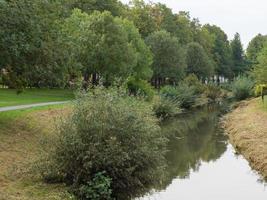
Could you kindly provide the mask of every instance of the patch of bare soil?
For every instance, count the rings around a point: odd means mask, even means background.
[[[250,163],[253,168],[262,174],[264,178],[267,178],[267,113],[265,109],[263,104],[260,99],[251,99],[253,100],[244,101],[239,104],[236,109],[225,117],[224,123],[226,130],[230,137],[230,141],[240,153],[242,153],[245,157]]]

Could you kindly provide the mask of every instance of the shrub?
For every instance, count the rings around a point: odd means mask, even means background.
[[[170,117],[174,116],[180,113],[181,113],[181,111],[180,107],[179,102],[176,101],[162,96],[155,100],[153,105],[153,109],[157,117],[160,118],[164,119]]]
[[[92,180],[91,180],[85,185],[80,186],[78,190],[76,191],[75,192],[80,199],[100,200],[106,199],[104,200],[112,200],[113,198],[111,197],[112,193],[112,190],[110,189],[111,185],[111,179],[105,176],[105,173],[101,172],[98,173],[97,172]]]
[[[195,92],[195,88],[184,83],[182,83],[178,85],[176,89],[178,93],[178,94],[176,99],[180,102],[180,106],[187,109],[191,107],[192,107],[196,100],[197,96]]]
[[[196,93],[199,94],[203,93],[204,92],[206,88],[204,84],[202,84],[202,83],[197,77],[195,74],[191,74],[189,75],[184,79],[184,83],[188,85],[189,86],[194,87]]]
[[[253,92],[254,83],[250,78],[243,76],[238,76],[233,82],[232,90],[234,97],[238,100],[243,100],[251,96]]]
[[[94,178],[98,177],[97,174],[104,171],[106,179],[111,181],[110,188],[112,191],[112,197],[119,200],[125,200],[140,196],[144,193],[149,191],[154,184],[158,184],[160,178],[165,167],[165,160],[164,156],[166,148],[166,139],[162,134],[159,126],[151,107],[144,102],[114,90],[101,89],[97,88],[92,93],[84,95],[78,100],[73,113],[60,124],[58,135],[54,140],[53,148],[50,150],[46,165],[47,170],[43,172],[44,178],[48,177],[50,181],[54,181],[61,180],[66,183],[73,186],[76,190],[80,191],[81,199],[90,199],[85,196],[93,194],[91,190],[99,183],[94,183]],[[106,183],[104,189],[108,192],[107,186],[109,181],[105,181]],[[99,194],[98,189],[96,194]]]
[[[172,100],[170,101],[179,102],[180,108],[190,108],[195,102],[197,96],[196,95],[195,88],[192,86],[190,86],[185,83],[180,83],[177,87],[167,86],[163,87],[160,93],[163,97]]]
[[[215,100],[219,98],[220,98],[220,97],[222,94],[221,88],[217,86],[214,84],[208,84],[206,87],[205,94],[207,97],[214,101]]]
[[[146,81],[138,79],[133,78],[129,78],[131,79],[127,82],[128,91],[129,89],[130,94],[135,95],[135,96],[138,95],[145,97],[146,100],[150,101],[152,100],[154,95],[154,91],[151,85]]]

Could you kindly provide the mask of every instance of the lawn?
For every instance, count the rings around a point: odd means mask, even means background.
[[[31,104],[36,103],[50,102],[59,101],[65,101],[74,99],[74,95],[73,91],[69,90],[57,89],[26,89],[23,93],[19,94],[18,95],[16,90],[8,89],[0,89],[0,107]]]

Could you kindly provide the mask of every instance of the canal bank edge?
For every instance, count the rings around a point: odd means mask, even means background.
[[[263,177],[265,180],[267,177],[267,103],[263,104],[259,98],[239,102],[235,109],[230,113],[225,116],[223,120],[223,124],[227,134],[229,135],[230,143],[234,146],[236,150],[240,153],[248,160],[250,164],[253,169],[258,171]]]

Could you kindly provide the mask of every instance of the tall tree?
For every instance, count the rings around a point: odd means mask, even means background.
[[[233,65],[232,70],[235,76],[236,76],[246,71],[247,69],[245,61],[245,57],[243,48],[240,37],[239,33],[236,33],[233,40],[231,41],[230,46],[231,44],[232,55]]]
[[[257,64],[254,65],[253,74],[258,84],[267,84],[267,44],[265,44],[263,48],[257,57]]]
[[[257,58],[259,54],[262,50],[264,47],[264,45],[267,41],[267,36],[266,36],[259,34],[253,38],[250,42],[247,49],[247,55],[248,59],[251,64],[257,64]]]
[[[121,15],[123,11],[124,7],[122,3],[118,0],[69,0],[64,3],[65,7],[69,8],[70,11],[74,9],[75,8],[77,8],[89,14],[93,13],[95,11],[99,11],[103,12],[104,11],[108,11],[112,13],[112,15],[117,16]]]
[[[64,48],[58,40],[59,32],[59,28],[58,24],[60,24],[62,7],[60,3],[48,0],[48,1],[37,0],[33,1],[23,0],[13,0],[9,1],[0,1],[0,22],[1,26],[0,33],[0,68],[4,69],[5,73],[4,79],[6,84],[11,87],[33,86],[38,87],[56,87],[63,86],[65,82],[66,67],[63,52]]]
[[[195,74],[199,79],[204,79],[209,77],[214,74],[214,67],[212,64],[212,62],[208,55],[200,44],[196,43],[189,43],[187,49],[186,61],[187,63],[187,73],[191,74]]]
[[[139,78],[149,78],[151,73],[150,68],[152,60],[151,52],[145,44],[137,30],[132,23],[127,20],[124,20],[120,18],[113,17],[110,12],[105,12],[101,13],[97,11],[89,15],[76,8],[70,17],[66,19],[63,28],[63,32],[67,37],[66,39],[69,43],[70,51],[71,49],[70,55],[73,55],[73,59],[82,66],[84,76],[86,81],[92,80],[93,84],[97,84],[100,78],[107,84],[111,83],[116,77],[124,79],[131,75],[133,75]]]
[[[227,36],[222,29],[216,26],[207,24],[202,27],[207,30],[213,39],[214,43],[212,46],[212,49],[211,53],[214,61],[216,65],[215,68],[215,73],[220,76],[225,76],[223,77],[231,78],[233,77],[232,66],[233,65],[232,60],[232,54],[230,44],[228,40]]]
[[[171,36],[171,34],[165,31],[158,31],[153,33],[148,37],[146,41],[148,45],[149,45],[154,56],[154,61],[152,65],[153,73],[153,82],[156,87],[160,87],[163,82],[168,78],[174,81],[179,81],[184,75],[184,71],[186,66],[185,59],[185,54],[179,43],[177,38]]]
[[[152,14],[152,4],[147,4],[142,0],[134,0],[132,1],[131,2],[131,8],[129,9],[129,13],[127,14],[127,18],[132,21],[133,21],[135,25],[139,30],[140,33],[143,37],[144,38],[158,29],[157,26],[156,22]]]

